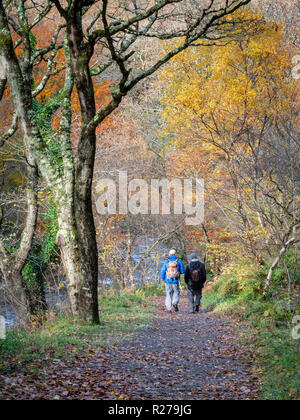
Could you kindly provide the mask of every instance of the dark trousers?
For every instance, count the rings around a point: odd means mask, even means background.
[[[192,312],[195,308],[195,306],[200,306],[202,295],[202,290],[196,290],[188,289],[188,294],[189,308]]]

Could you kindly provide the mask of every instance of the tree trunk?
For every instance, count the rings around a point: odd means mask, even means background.
[[[98,252],[96,238],[96,232],[92,208],[92,183],[94,168],[96,141],[95,129],[87,132],[86,127],[96,114],[96,109],[93,85],[89,67],[89,63],[92,53],[85,43],[81,25],[81,8],[71,7],[70,19],[67,19],[67,39],[70,58],[70,65],[76,81],[75,83],[80,103],[82,124],[75,169],[72,175],[73,179],[68,179],[69,185],[68,191],[69,195],[69,202],[64,206],[60,205],[59,222],[60,232],[58,236],[58,243],[62,252],[62,256],[68,284],[70,289],[69,293],[73,313],[88,322],[99,323],[98,298]]]
[[[72,194],[69,200],[62,200],[58,206],[58,223],[59,229],[56,242],[61,251],[61,256],[66,277],[67,287],[72,313],[73,315],[78,317],[88,323],[99,323],[98,296],[98,257],[96,245],[91,246],[91,237],[93,233],[89,232],[91,225],[91,216],[93,225],[93,215],[85,211],[79,211],[80,206],[76,200],[73,206]]]
[[[21,237],[19,248],[13,253],[8,252],[0,237],[0,269],[4,278],[7,294],[10,302],[16,313],[19,323],[23,327],[28,327],[31,323],[31,316],[35,315],[33,304],[34,299],[31,295],[30,291],[22,274],[23,269],[28,259],[31,248],[36,225],[38,212],[36,187],[38,183],[38,177],[36,167],[32,165],[27,167],[27,174],[28,176],[26,197],[27,195],[27,212],[25,224]],[[0,210],[0,222],[2,216]]]
[[[294,237],[288,241],[286,242],[280,251],[278,255],[274,261],[269,271],[265,285],[264,289],[264,293],[266,294],[270,286],[273,275],[276,268],[277,268],[283,257],[287,252],[291,246],[292,247],[296,242],[296,238]]]
[[[24,280],[20,272],[16,271],[10,271],[8,266],[3,270],[4,276],[5,288],[7,296],[11,305],[14,309],[20,326],[26,328],[31,325],[30,306],[30,299],[25,286]]]
[[[209,244],[211,242],[208,234],[208,231],[204,223],[201,225],[204,233],[205,241],[205,248],[203,257],[203,261],[205,264],[208,260],[207,244]]]
[[[83,297],[84,295],[85,308],[87,315],[85,318],[88,322],[99,323],[98,283],[98,250],[96,238],[96,231],[93,217],[91,192],[89,192],[88,197],[84,200],[83,200],[77,196],[75,210],[76,219],[76,224],[78,235],[78,243],[81,262],[81,267],[84,278]]]
[[[127,248],[127,255],[125,263],[124,285],[125,288],[129,286],[134,286],[134,270],[132,256],[132,250],[133,244],[132,235],[130,227],[130,219],[128,219],[127,222],[127,242],[126,240]]]

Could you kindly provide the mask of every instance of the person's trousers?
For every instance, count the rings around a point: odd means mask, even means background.
[[[202,290],[194,290],[188,289],[188,293],[189,309],[194,312],[195,306],[200,306],[201,301],[202,297]]]
[[[180,299],[180,290],[179,283],[175,284],[166,284],[166,302],[165,302],[167,310],[170,311],[172,310],[172,306],[178,304]]]

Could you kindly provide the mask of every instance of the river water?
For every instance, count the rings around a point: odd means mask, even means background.
[[[46,299],[49,309],[59,311],[63,306],[67,304],[68,300],[67,294],[64,288],[59,290],[56,286],[53,285],[46,288]],[[5,292],[5,288],[3,284],[0,284],[0,316],[4,317],[6,321],[6,328],[11,329],[17,322],[16,316],[14,311],[12,307],[9,303],[6,297]]]
[[[151,282],[158,281],[158,274],[162,263],[157,260],[157,252],[161,255],[166,254],[166,248],[160,247],[159,252],[157,249],[145,259],[141,266],[136,272],[134,278],[134,283],[136,288],[146,282]],[[58,289],[57,285],[51,283],[46,290],[46,298],[49,309],[59,312],[68,302],[67,292],[65,288]],[[6,321],[6,328],[11,329],[17,322],[16,316],[14,311],[10,304],[9,304],[5,295],[4,286],[0,281],[0,316],[4,317]],[[133,262],[136,264],[143,258],[149,248],[149,244],[140,244],[135,247],[132,257]],[[99,287],[110,288],[114,282],[114,279],[108,276],[103,276],[101,279],[99,276]],[[150,238],[149,243],[154,242],[154,240]],[[61,282],[57,282],[58,285]]]

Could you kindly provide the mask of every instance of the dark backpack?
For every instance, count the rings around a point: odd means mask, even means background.
[[[192,263],[189,265],[190,273],[190,280],[192,284],[197,285],[201,283],[202,278],[201,277],[201,273],[200,271],[201,267],[199,262],[199,264]],[[197,267],[199,268],[196,268]]]
[[[200,277],[199,270],[193,270],[191,273],[192,284],[193,283],[200,283]]]

